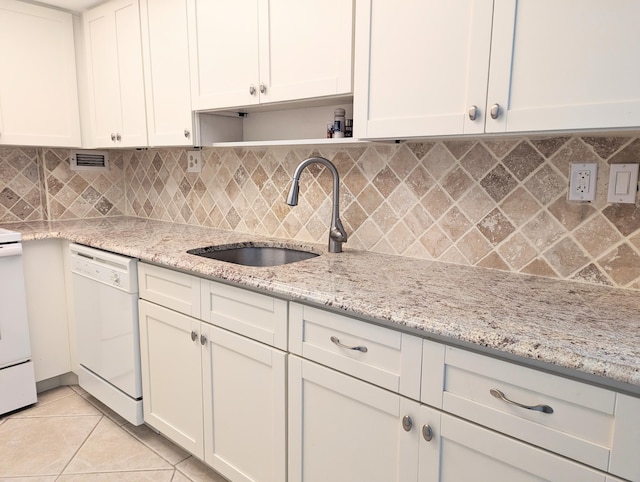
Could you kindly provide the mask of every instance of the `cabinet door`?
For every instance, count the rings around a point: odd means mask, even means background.
[[[640,31],[637,27],[637,20],[640,16],[640,2],[633,0],[570,0],[559,2],[552,0],[496,0],[487,107],[498,104],[503,112],[497,119],[487,118],[486,132],[504,132],[628,127],[640,125],[640,64],[633,59],[640,57]]]
[[[4,65],[0,72],[0,144],[77,147],[81,145],[72,14],[12,0],[0,0],[0,56]]]
[[[89,89],[89,104],[92,141],[92,147],[126,147],[147,146],[146,120],[139,10],[137,0],[115,0],[87,12],[83,15]]]
[[[205,461],[229,480],[247,482],[252,481],[277,482],[286,480],[286,353],[218,328],[203,323],[203,332],[207,339],[203,354],[204,413],[205,439]]]
[[[202,110],[252,105],[259,103],[258,14],[258,0],[237,0],[230,2],[203,0],[189,0],[189,34],[192,95],[192,110]]]
[[[398,395],[297,357],[289,355],[289,481],[324,482],[380,481],[384,482],[417,481],[419,433],[415,425],[408,431],[403,430],[403,416],[416,420],[419,415],[419,405]]]
[[[260,81],[265,87],[265,92],[260,95],[260,103],[350,94],[352,90],[353,14],[353,1],[339,0],[260,0]]]
[[[356,33],[356,50],[354,100],[354,137],[397,138],[417,136],[480,133],[484,131],[485,105],[491,36],[493,0],[416,0],[397,2],[382,0],[369,0],[358,3]],[[473,105],[478,109],[473,121],[468,114]]]
[[[202,378],[200,330],[200,322],[194,319],[140,299],[141,365],[142,369],[144,421],[196,456],[203,458]]]
[[[187,19],[187,0],[141,0],[141,19],[148,131],[149,146],[193,146],[193,123],[191,107],[188,36]]]
[[[631,480],[640,480],[640,464],[638,460],[638,453],[640,453],[640,398],[618,393],[616,397],[616,421],[613,436],[611,456],[609,468],[609,472]]]
[[[441,457],[440,482],[458,482],[462,481],[487,482],[501,481],[518,482],[548,481],[555,482],[577,481],[584,482],[605,482],[605,474],[586,467],[554,454],[536,448],[444,413],[441,416],[440,434],[436,434],[437,440],[431,440],[440,445]],[[432,480],[429,477],[420,481]]]

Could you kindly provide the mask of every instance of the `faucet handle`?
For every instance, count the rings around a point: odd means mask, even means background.
[[[347,234],[344,228],[340,219],[338,218],[336,221],[336,225],[331,228],[330,233],[330,238],[340,243],[347,242]]]

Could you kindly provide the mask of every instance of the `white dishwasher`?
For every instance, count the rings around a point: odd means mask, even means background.
[[[72,243],[70,248],[75,320],[76,324],[78,361],[80,366],[78,376],[80,386],[132,424],[140,425],[143,421],[139,333],[137,259],[131,258]]]

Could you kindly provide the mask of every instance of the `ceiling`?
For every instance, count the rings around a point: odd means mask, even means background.
[[[66,10],[73,12],[82,12],[92,7],[104,2],[106,0],[40,0],[32,3],[37,3],[51,6]]]

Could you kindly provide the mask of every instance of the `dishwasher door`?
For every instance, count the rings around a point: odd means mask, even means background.
[[[92,279],[73,273],[75,317],[76,315],[78,359],[79,364],[133,398],[142,398],[139,343],[137,295],[124,292]]]
[[[76,325],[78,361],[80,365],[98,377],[134,399],[141,399],[142,393],[140,358],[137,276],[137,260],[83,246],[71,245],[71,256],[74,306]]]

